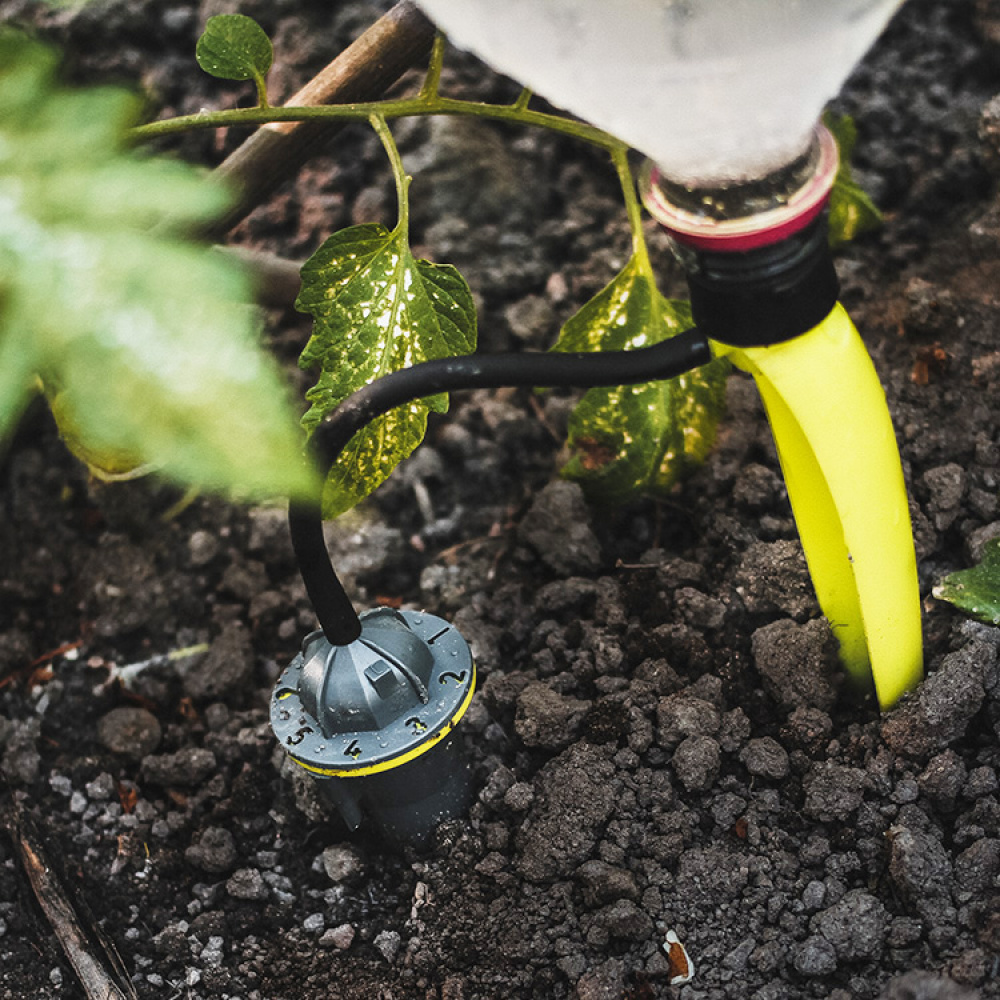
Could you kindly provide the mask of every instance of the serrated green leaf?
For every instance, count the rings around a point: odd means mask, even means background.
[[[467,283],[455,268],[413,258],[403,226],[391,232],[377,224],[364,224],[333,234],[304,266],[297,308],[314,316],[314,331],[299,361],[303,368],[319,368],[317,384],[306,393],[312,406],[302,421],[309,432],[349,394],[384,374],[427,360],[470,353],[477,343],[475,307]],[[354,505],[378,486],[401,460],[410,454],[423,437],[428,411],[445,412],[448,398],[440,394],[396,410],[375,421],[357,435],[330,472],[324,491],[324,516],[331,519]]]
[[[589,389],[569,418],[569,445],[576,453],[562,471],[564,476],[579,481],[593,500],[616,505],[643,494],[663,495],[686,473],[703,460],[712,444],[724,404],[726,362],[716,362],[678,378],[629,386]],[[554,349],[562,351],[625,350],[651,346],[692,326],[688,303],[665,299],[657,290],[645,254],[635,254],[615,279],[566,322]]]
[[[0,435],[9,432],[40,378],[51,398],[58,398],[79,453],[127,456],[188,484],[264,497],[286,493],[309,496],[316,485],[301,457],[301,436],[277,369],[258,344],[247,279],[236,264],[184,237],[194,223],[208,221],[228,204],[229,194],[179,163],[141,157],[125,149],[126,130],[135,122],[136,99],[115,88],[68,90],[57,86],[53,53],[19,34],[0,31]]]
[[[273,57],[272,43],[261,27],[251,18],[238,14],[223,14],[210,17],[196,46],[196,59],[203,70],[216,77],[233,80],[262,80],[272,65]]]
[[[948,602],[980,621],[1000,626],[1000,538],[989,540],[984,547],[981,562],[972,568],[958,571],[947,576],[933,589],[933,595],[936,599]]]
[[[839,116],[828,113],[823,116],[824,124],[833,134],[838,144],[840,155],[840,164],[830,196],[829,209],[829,238],[831,246],[835,247],[851,241],[861,234],[881,226],[884,217],[868,195],[853,179],[850,166],[850,162],[857,137],[856,127],[850,116]]]

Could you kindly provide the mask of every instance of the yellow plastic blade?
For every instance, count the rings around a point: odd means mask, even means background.
[[[882,388],[864,345],[845,310],[838,304],[823,322],[800,337],[769,347],[739,348],[713,343],[713,350],[754,376],[770,421],[790,499],[819,603],[840,643],[841,660],[852,679],[867,687],[873,679],[880,708],[887,709],[922,679],[922,642],[919,592],[907,497],[895,438]]]

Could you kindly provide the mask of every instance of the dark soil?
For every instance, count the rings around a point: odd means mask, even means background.
[[[562,529],[580,501],[575,487],[555,487],[569,396],[509,392],[465,394],[373,502],[332,526],[333,542],[361,605],[393,600],[451,617],[475,647],[482,687],[463,725],[479,792],[469,817],[444,824],[426,855],[392,853],[363,830],[354,839],[283,760],[266,725],[269,687],[313,623],[278,511],[244,509],[203,497],[168,517],[180,491],[152,480],[114,486],[95,485],[64,451],[44,411],[32,412],[0,462],[0,722],[5,812],[17,801],[42,835],[59,881],[115,945],[141,998],[502,1000],[575,997],[580,1000],[1000,997],[999,630],[971,623],[928,595],[944,573],[969,564],[986,537],[1000,534],[1000,214],[994,204],[1000,110],[985,107],[1000,87],[992,4],[958,0],[911,0],[838,102],[858,123],[857,174],[888,214],[883,228],[840,253],[844,298],[863,332],[888,393],[910,486],[923,592],[928,681],[887,716],[844,690],[808,581],[765,419],[751,382],[732,376],[727,419],[712,459],[666,502],[584,513],[571,547]],[[568,315],[613,275],[628,253],[627,227],[608,163],[569,141],[478,125],[420,122],[398,128],[414,184],[415,235],[425,255],[461,266],[479,298],[484,350],[544,348]],[[25,0],[1,0],[0,18],[31,23],[70,48],[74,77],[141,83],[157,115],[249,100],[249,89],[203,77],[191,55],[206,16],[236,9],[259,18],[276,39],[275,100],[288,95],[385,7],[366,3],[93,0],[87,7],[43,13]],[[302,259],[335,227],[392,215],[391,182],[374,137],[355,127],[237,230],[233,239]],[[74,999],[83,995],[17,862],[10,837],[0,836],[0,996]],[[444,84],[462,93],[511,98],[517,88],[455,54]],[[290,362],[309,334],[306,319],[291,312],[267,317],[275,350]],[[186,157],[216,164],[241,136],[194,134],[178,145]],[[691,984],[673,988],[662,943],[672,929],[697,965]],[[666,291],[682,290],[662,237],[649,229]],[[203,642],[207,657],[125,668]]]

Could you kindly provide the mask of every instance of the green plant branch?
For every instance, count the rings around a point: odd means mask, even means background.
[[[541,128],[582,140],[611,152],[627,150],[627,145],[608,133],[589,124],[553,114],[523,107],[520,99],[513,104],[492,104],[437,96],[431,98],[419,96],[411,98],[334,105],[236,109],[206,112],[156,121],[131,129],[131,137],[139,142],[199,129],[263,125],[271,123],[313,121],[370,121],[374,114],[385,119],[439,115],[476,117]]]
[[[515,101],[513,102],[512,107],[518,110],[526,110],[533,95],[533,91],[529,87],[524,87]]]
[[[439,96],[439,88],[446,43],[445,36],[439,32],[435,36],[426,74],[418,98],[425,100],[433,100]]]
[[[380,114],[373,114],[370,119],[371,124],[382,144],[391,165],[396,190],[398,213],[397,231],[401,232],[404,239],[408,238],[408,191],[411,178],[407,175],[397,146],[384,116]]]
[[[258,108],[262,110],[270,109],[270,105],[268,100],[266,79],[264,74],[256,71],[253,75],[253,79],[256,87],[258,103]]]
[[[635,181],[628,160],[628,150],[624,147],[611,150],[612,159],[618,175],[621,186],[632,238],[633,253],[643,274],[655,283],[652,266],[650,261],[642,223],[642,210],[636,191]]]

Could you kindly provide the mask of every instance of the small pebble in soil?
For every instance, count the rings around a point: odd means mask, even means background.
[[[657,704],[658,744],[665,748],[675,747],[688,736],[714,736],[719,730],[721,721],[719,713],[715,706],[706,700],[682,693],[678,693],[661,699]]]
[[[578,868],[574,875],[582,890],[583,900],[588,907],[597,908],[607,903],[621,899],[637,900],[639,895],[635,876],[627,869],[616,867],[599,860],[595,859],[586,862]]]
[[[125,706],[114,709],[102,716],[97,725],[97,736],[101,744],[111,751],[138,760],[154,752],[160,744],[162,733],[159,722],[153,714],[144,708]]]
[[[69,777],[54,772],[49,778],[49,785],[56,794],[66,797],[70,796],[72,792],[72,782]]]
[[[868,776],[861,770],[827,761],[814,764],[804,779],[803,784],[806,795],[803,811],[808,815],[825,822],[848,820],[861,804],[868,782]]]
[[[355,928],[350,924],[345,923],[329,929],[325,930],[319,939],[319,946],[326,948],[335,948],[339,950],[347,950],[352,944],[356,934]]]
[[[101,802],[110,800],[116,793],[115,779],[107,772],[103,772],[85,785],[85,791],[89,799],[96,802]]]
[[[947,811],[953,809],[966,778],[967,772],[964,762],[953,750],[949,749],[934,756],[917,779],[918,787],[923,795],[938,808]]]
[[[924,473],[923,482],[929,495],[927,512],[938,531],[943,531],[950,527],[961,513],[960,505],[967,487],[967,477],[964,469],[956,463],[949,463],[931,469]]]
[[[674,751],[672,762],[677,777],[688,791],[703,790],[708,789],[716,780],[721,764],[721,749],[717,741],[711,737],[695,735],[685,738]]]
[[[512,335],[522,342],[539,347],[547,345],[549,337],[556,324],[555,312],[549,300],[542,296],[533,294],[524,297],[504,308],[504,318]]]
[[[824,883],[818,880],[811,880],[806,886],[802,894],[801,899],[803,906],[807,911],[814,912],[820,909],[824,904],[826,897],[826,887]]]
[[[603,930],[605,938],[616,939],[629,939],[635,941],[647,940],[653,933],[653,920],[631,899],[619,899],[605,907],[596,913],[591,927]]]
[[[802,707],[827,711],[834,705],[835,693],[831,680],[835,662],[835,642],[824,619],[816,619],[801,626],[786,618],[757,629],[752,636],[752,651],[755,664],[761,675],[765,689],[780,705],[790,710]]]
[[[777,741],[769,736],[750,740],[740,752],[739,758],[752,776],[777,781],[783,780],[789,773],[789,758],[787,752]]]
[[[998,781],[995,769],[987,765],[983,765],[970,771],[962,789],[962,797],[972,800],[995,795],[998,789]]]
[[[230,622],[212,643],[207,654],[184,664],[181,673],[185,694],[194,700],[234,698],[249,687],[252,680],[255,660],[247,629],[240,622]]]
[[[967,902],[978,896],[984,897],[988,896],[1000,875],[1000,838],[992,837],[983,837],[976,841],[958,855],[955,861],[954,870],[956,888],[956,901],[960,903]]]
[[[260,871],[256,869],[244,868],[236,871],[229,879],[226,884],[227,893],[234,898],[243,900],[258,901],[266,899],[269,894],[269,889]]]
[[[820,934],[814,934],[796,946],[793,953],[793,965],[800,974],[807,977],[815,977],[828,975],[837,969],[837,955],[833,945],[824,937]]]
[[[194,531],[188,541],[188,556],[192,566],[198,568],[206,566],[219,554],[220,544],[216,534],[203,530]]]
[[[928,829],[920,829],[913,826],[896,825],[890,828],[888,835],[890,844],[889,875],[901,896],[915,905],[922,916],[927,908],[927,915],[939,916],[937,911],[950,900],[950,892],[953,880],[952,866],[948,853],[938,838]]]
[[[819,612],[801,545],[797,542],[783,541],[754,542],[747,548],[735,577],[736,589],[750,613],[781,613],[801,623]]]
[[[601,564],[600,544],[591,526],[591,512],[585,501],[582,489],[576,484],[558,479],[544,488],[536,497],[518,527],[518,540],[534,551],[551,570],[564,576],[597,572]]]
[[[560,694],[543,682],[528,684],[518,698],[514,725],[515,731],[526,746],[552,750],[561,749],[569,744],[578,734],[581,722],[590,703]]]
[[[960,649],[944,657],[936,670],[930,673],[915,695],[903,700],[895,710],[887,714],[882,723],[882,737],[894,752],[918,761],[926,760],[932,754],[943,749],[963,735],[972,719],[980,709],[988,687],[996,683],[997,649],[992,643],[974,637]]]
[[[364,860],[358,851],[352,846],[348,844],[336,844],[325,848],[321,856],[321,867],[333,884],[347,884],[358,881],[364,872]]]
[[[165,787],[197,787],[218,771],[217,761],[214,752],[203,748],[187,747],[175,753],[144,757],[142,763],[142,774],[147,781]]]
[[[888,922],[888,915],[882,902],[864,890],[852,889],[845,894],[841,900],[812,918],[811,927],[832,945],[838,960],[848,962],[878,959],[882,953]]]
[[[210,937],[205,947],[202,951],[199,957],[201,961],[207,968],[214,969],[222,967],[224,957],[224,937],[217,935]]]
[[[383,930],[376,937],[373,943],[375,947],[385,959],[388,963],[392,964],[395,960],[399,952],[401,945],[401,936],[398,932],[390,930]]]
[[[531,881],[541,882],[568,875],[589,856],[603,827],[615,806],[616,796],[611,784],[615,768],[595,746],[579,742],[543,766],[536,779],[536,798],[517,836],[518,867],[523,875]]]
[[[216,874],[230,871],[236,863],[238,855],[235,843],[231,833],[222,827],[212,826],[205,829],[185,851],[185,859],[192,865],[206,872]]]

